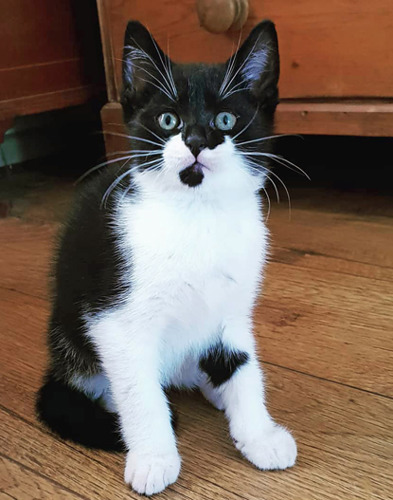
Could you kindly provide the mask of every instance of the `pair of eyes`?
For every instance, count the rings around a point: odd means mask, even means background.
[[[227,131],[232,129],[236,123],[237,119],[235,115],[229,112],[219,112],[215,117],[213,121],[214,126],[218,129],[223,131]],[[181,121],[177,114],[170,112],[166,112],[161,114],[158,118],[158,123],[162,129],[169,131],[174,129],[180,125]]]

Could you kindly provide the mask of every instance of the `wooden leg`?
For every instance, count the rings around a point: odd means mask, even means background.
[[[113,153],[130,149],[129,143],[126,138],[121,135],[127,134],[123,122],[122,111],[120,103],[113,102],[107,104],[102,108],[101,113],[102,126],[105,140],[106,153]]]
[[[4,143],[4,136],[7,130],[12,126],[14,120],[13,116],[12,118],[0,119],[0,145],[3,141]]]

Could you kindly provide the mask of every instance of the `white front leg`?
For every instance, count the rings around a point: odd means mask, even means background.
[[[159,332],[155,330],[156,325],[147,323],[141,324],[137,322],[130,324],[112,312],[110,316],[97,322],[91,329],[90,336],[99,350],[104,369],[109,379],[116,409],[119,415],[122,435],[128,451],[125,470],[125,480],[138,493],[148,495],[160,492],[168,485],[176,481],[180,470],[181,461],[177,449],[168,402],[160,383],[159,368],[159,353],[158,346]]]
[[[226,364],[228,368],[228,374],[232,371],[230,379],[218,386],[219,379],[214,381],[214,376],[211,377],[210,390],[217,393],[215,400],[219,400],[229,421],[230,434],[236,446],[247,459],[260,469],[284,469],[294,465],[297,453],[296,443],[291,435],[287,430],[275,423],[269,414],[265,404],[263,376],[256,356],[252,334],[246,320],[242,326],[239,322],[227,324],[222,337],[223,356],[220,362],[220,367],[221,378]],[[233,373],[233,370],[237,359],[242,361]],[[247,353],[248,359],[243,361]]]

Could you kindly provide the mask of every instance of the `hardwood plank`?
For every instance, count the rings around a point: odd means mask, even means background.
[[[327,269],[347,272],[361,276],[382,279],[393,280],[393,226],[391,217],[373,216],[366,213],[359,207],[360,214],[337,213],[309,208],[292,210],[291,221],[288,217],[288,211],[285,207],[274,206],[268,221],[268,226],[271,232],[272,248],[272,258],[280,262],[310,267],[320,263],[322,269]],[[387,207],[387,214],[391,210]]]
[[[391,246],[384,244],[392,232],[387,218],[370,221],[360,217],[297,210],[289,223],[284,210],[275,212],[270,223],[274,241],[288,246],[289,250],[273,253],[276,259],[267,266],[263,297],[256,311],[256,329],[263,359],[268,362],[381,394],[393,395],[391,385],[393,341],[390,332],[392,301],[392,267],[393,259]],[[0,266],[2,277],[1,286],[44,298],[48,291],[48,263],[52,252],[50,241],[58,228],[53,224],[33,225],[10,219],[0,223],[0,234],[6,236],[3,240],[3,262]],[[14,318],[9,316],[9,311],[18,311],[18,302],[24,304],[25,298],[5,296],[3,300],[4,308],[3,321],[8,321],[12,331]],[[36,304],[20,311],[19,322],[27,329],[26,311],[39,310]],[[43,315],[41,325],[37,319],[37,331],[26,332],[25,337],[39,333],[44,337],[46,326]],[[46,210],[42,206],[38,212],[43,218]],[[365,240],[363,235],[373,233],[373,237]]]
[[[393,396],[391,382],[393,374],[392,360],[393,342],[390,332],[390,313],[393,304],[392,283],[333,272],[309,268],[306,273],[302,267],[271,262],[267,269],[263,295],[255,313],[255,328],[262,359],[268,362],[371,391]],[[37,294],[42,298],[38,299],[0,288],[0,307],[3,326],[0,337],[11,336],[8,342],[10,353],[8,358],[5,350],[3,363],[11,362],[8,369],[13,376],[12,382],[17,389],[20,370],[27,371],[30,361],[30,353],[38,339],[44,343],[49,305],[45,298],[45,280],[35,266],[24,271],[22,266],[21,275],[24,279],[9,282],[12,288],[20,287],[32,295]],[[18,360],[15,367],[14,352],[18,352]]]
[[[0,436],[3,451],[7,456],[34,471],[38,471],[47,478],[55,478],[61,486],[77,492],[87,498],[105,498],[104,492],[110,487],[113,500],[125,498],[125,491],[119,493],[116,487],[117,481],[107,468],[80,452],[77,447],[73,448],[12,415],[2,410],[1,424],[2,430]],[[5,429],[9,435],[5,440]],[[138,496],[129,496],[134,499]]]
[[[52,500],[55,498],[59,500],[66,500],[87,499],[74,492],[68,491],[58,485],[50,480],[22,465],[2,455],[0,468],[1,472],[0,478],[1,486],[0,498],[9,498],[21,500]]]
[[[374,392],[392,396],[393,392],[391,381],[393,373],[391,358],[393,350],[393,340],[391,334],[391,314],[393,304],[392,283],[338,273],[311,269],[305,270],[292,265],[271,262],[268,266],[262,300],[258,305],[255,315],[255,328],[262,354],[262,360]]]
[[[289,471],[264,473],[257,470],[240,457],[228,437],[224,416],[194,395],[176,395],[173,402],[180,413],[179,430],[179,444],[184,463],[179,482],[163,494],[162,498],[183,498],[186,493],[189,498],[256,499],[276,500],[289,498],[298,499],[387,499],[393,485],[388,469],[393,450],[392,440],[393,432],[390,414],[393,408],[392,400],[269,366],[268,373],[270,407],[278,420],[293,428],[299,444],[299,459],[297,465]],[[123,498],[127,490],[122,484],[122,460],[121,456],[100,452],[82,451],[78,446],[70,446],[4,411],[0,422],[10,435],[3,440],[2,448],[7,455],[28,467],[58,481],[63,486],[91,498]]]
[[[3,450],[8,456],[34,471],[39,471],[44,477],[53,478],[64,488],[77,492],[83,497],[110,500],[122,500],[126,498],[140,499],[139,495],[131,491],[123,482],[123,473],[124,459],[123,455],[103,452],[86,450],[79,446],[65,443],[37,427],[30,424],[0,409],[2,431],[0,435],[0,441]],[[217,485],[213,485],[193,478],[191,473],[185,482],[180,482],[167,489],[160,497],[166,499],[211,498],[211,486],[214,493],[214,497],[220,500],[236,500],[238,496]],[[9,439],[4,439],[4,427],[10,434]],[[201,496],[195,496],[196,492]]]
[[[270,406],[279,421],[293,428],[298,439],[300,452],[298,465],[292,470],[281,473],[260,473],[242,459],[230,443],[224,418],[196,396],[174,396],[174,402],[180,414],[179,438],[184,464],[180,481],[165,493],[162,498],[214,498],[232,500],[236,498],[278,500],[289,498],[298,499],[387,499],[393,486],[388,466],[392,453],[393,431],[390,416],[393,402],[389,399],[272,366],[266,366]],[[49,240],[56,225],[29,224],[9,219],[6,224],[8,237],[0,239],[7,251],[7,262],[21,262],[17,275],[8,274],[9,285],[20,287],[25,293],[7,290],[0,284],[0,341],[2,346],[1,383],[1,400],[6,409],[1,422],[2,449],[10,458],[66,488],[88,498],[135,498],[122,483],[123,458],[117,455],[87,451],[57,439],[37,424],[34,415],[34,394],[39,385],[45,363],[44,333],[49,304],[44,296],[33,296],[39,290],[43,292],[42,282],[45,272],[45,257],[34,266],[35,258],[42,253],[50,255]],[[258,341],[263,349],[263,358],[271,362],[285,363],[293,369],[293,357],[302,371],[308,367],[320,377],[321,368],[333,377],[344,376],[349,381],[363,361],[354,359],[353,352],[363,354],[369,364],[356,384],[360,386],[366,381],[378,381],[370,390],[386,386],[390,372],[385,372],[386,380],[372,369],[381,362],[381,373],[390,368],[385,365],[387,358],[375,358],[377,349],[390,340],[390,330],[381,331],[389,323],[382,313],[388,314],[389,282],[316,269],[304,269],[295,263],[287,264],[274,262],[269,265],[265,295],[257,322]],[[343,342],[340,333],[347,325],[354,345],[342,356]],[[360,352],[356,343],[365,345],[365,350]],[[19,227],[12,234],[12,221]],[[304,231],[297,236],[302,242]],[[8,267],[3,265],[1,273]]]
[[[53,252],[54,241],[58,228],[56,224],[31,224],[12,218],[0,222],[1,257],[0,262],[1,287],[16,290],[42,298],[47,297],[49,288],[49,279],[50,263]]]
[[[316,269],[336,272],[339,273],[392,282],[393,280],[393,268],[374,265],[347,259],[333,257],[328,255],[320,254],[318,252],[310,250],[301,250],[297,248],[281,248],[274,245],[274,242],[270,260],[274,262],[287,264],[308,269]]]

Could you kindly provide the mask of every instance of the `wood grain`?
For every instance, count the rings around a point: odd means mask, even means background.
[[[8,457],[1,456],[0,474],[1,486],[0,499],[37,500],[52,500],[55,498],[59,500],[73,500],[85,498],[74,492],[67,491],[52,480],[43,476],[37,471],[33,471],[27,467],[9,459]]]
[[[277,108],[274,131],[278,134],[342,135],[388,137],[393,136],[393,105],[391,101],[381,100],[383,102],[368,105],[358,102],[344,100],[322,104],[311,101],[294,102],[282,100]],[[101,113],[103,128],[106,139],[106,153],[112,153],[117,150],[122,150],[127,144],[126,140],[112,135],[114,131],[124,133],[122,112],[120,103],[111,102],[104,106]]]
[[[271,19],[277,24],[281,57],[281,70],[280,90],[282,98],[349,97],[392,97],[393,65],[392,52],[387,48],[393,45],[392,16],[392,6],[390,0],[379,0],[371,4],[365,0],[357,1],[355,10],[350,0],[333,0],[327,5],[311,0],[295,3],[284,0],[267,0],[263,2],[250,0],[250,15],[242,34],[242,39],[258,21],[267,18]],[[181,62],[199,61],[212,62],[224,62],[236,46],[239,38],[239,33],[212,34],[200,28],[194,0],[166,1],[157,14],[158,4],[141,0],[106,0],[107,22],[110,27],[110,41],[116,64],[116,87],[118,93],[120,88],[120,71],[124,31],[128,19],[136,19],[146,24],[164,49],[169,41],[171,57],[176,61]]]
[[[5,100],[0,102],[0,115],[2,119],[9,119],[18,116],[39,113],[44,111],[48,111],[60,109],[68,107],[81,105],[91,101],[97,96],[101,101],[103,87],[89,86],[70,88],[53,92],[46,92],[39,94],[26,96],[16,99]]]
[[[184,464],[179,481],[157,498],[181,500],[287,500],[389,500],[393,487],[393,478],[389,468],[393,454],[391,334],[393,246],[387,244],[391,235],[391,207],[387,205],[385,214],[373,215],[368,198],[363,199],[364,210],[358,210],[348,194],[345,205],[336,202],[334,210],[321,210],[318,193],[313,201],[311,192],[303,208],[293,208],[291,222],[284,206],[273,205],[269,225],[275,242],[271,261],[267,267],[266,285],[256,312],[257,341],[265,366],[269,406],[276,419],[293,430],[299,446],[299,460],[294,468],[284,472],[259,472],[241,458],[230,441],[224,415],[211,407],[197,394],[172,394],[171,399],[179,417],[178,441]],[[125,486],[122,479],[124,460],[122,455],[88,450],[59,439],[37,422],[34,413],[34,399],[46,365],[45,331],[49,310],[47,276],[55,235],[72,190],[69,181],[58,181],[24,196],[25,203],[13,200],[19,216],[0,220],[0,343],[2,351],[0,370],[0,443],[2,458],[0,498],[44,498],[123,500],[138,497]]]
[[[268,374],[270,407],[276,418],[293,429],[299,445],[299,459],[296,467],[290,471],[265,473],[259,472],[240,457],[228,438],[227,427],[223,415],[208,406],[200,397],[189,395],[174,396],[174,403],[180,415],[179,428],[179,447],[184,460],[180,480],[160,497],[165,498],[250,499],[334,499],[338,498],[359,499],[388,499],[393,480],[388,471],[393,450],[392,443],[393,431],[389,415],[393,408],[392,400],[295,373],[279,368],[269,367]],[[123,456],[84,450],[80,447],[64,443],[19,415],[3,412],[1,416],[2,435],[8,432],[8,438],[1,441],[3,453],[24,466],[49,478],[55,478],[61,486],[88,498],[119,499],[129,494],[130,498],[138,498],[122,484]]]
[[[79,2],[68,0],[53,3],[49,0],[13,0],[0,17],[0,45],[3,49],[0,54],[0,121],[18,115],[29,114],[82,104],[104,93],[104,77],[101,59],[98,24],[94,0]]]
[[[304,100],[298,102],[289,100],[280,103],[276,116],[276,130],[281,133],[335,135],[389,137],[393,136],[393,103],[392,99],[367,100],[339,99],[341,100],[328,100],[323,103]]]

